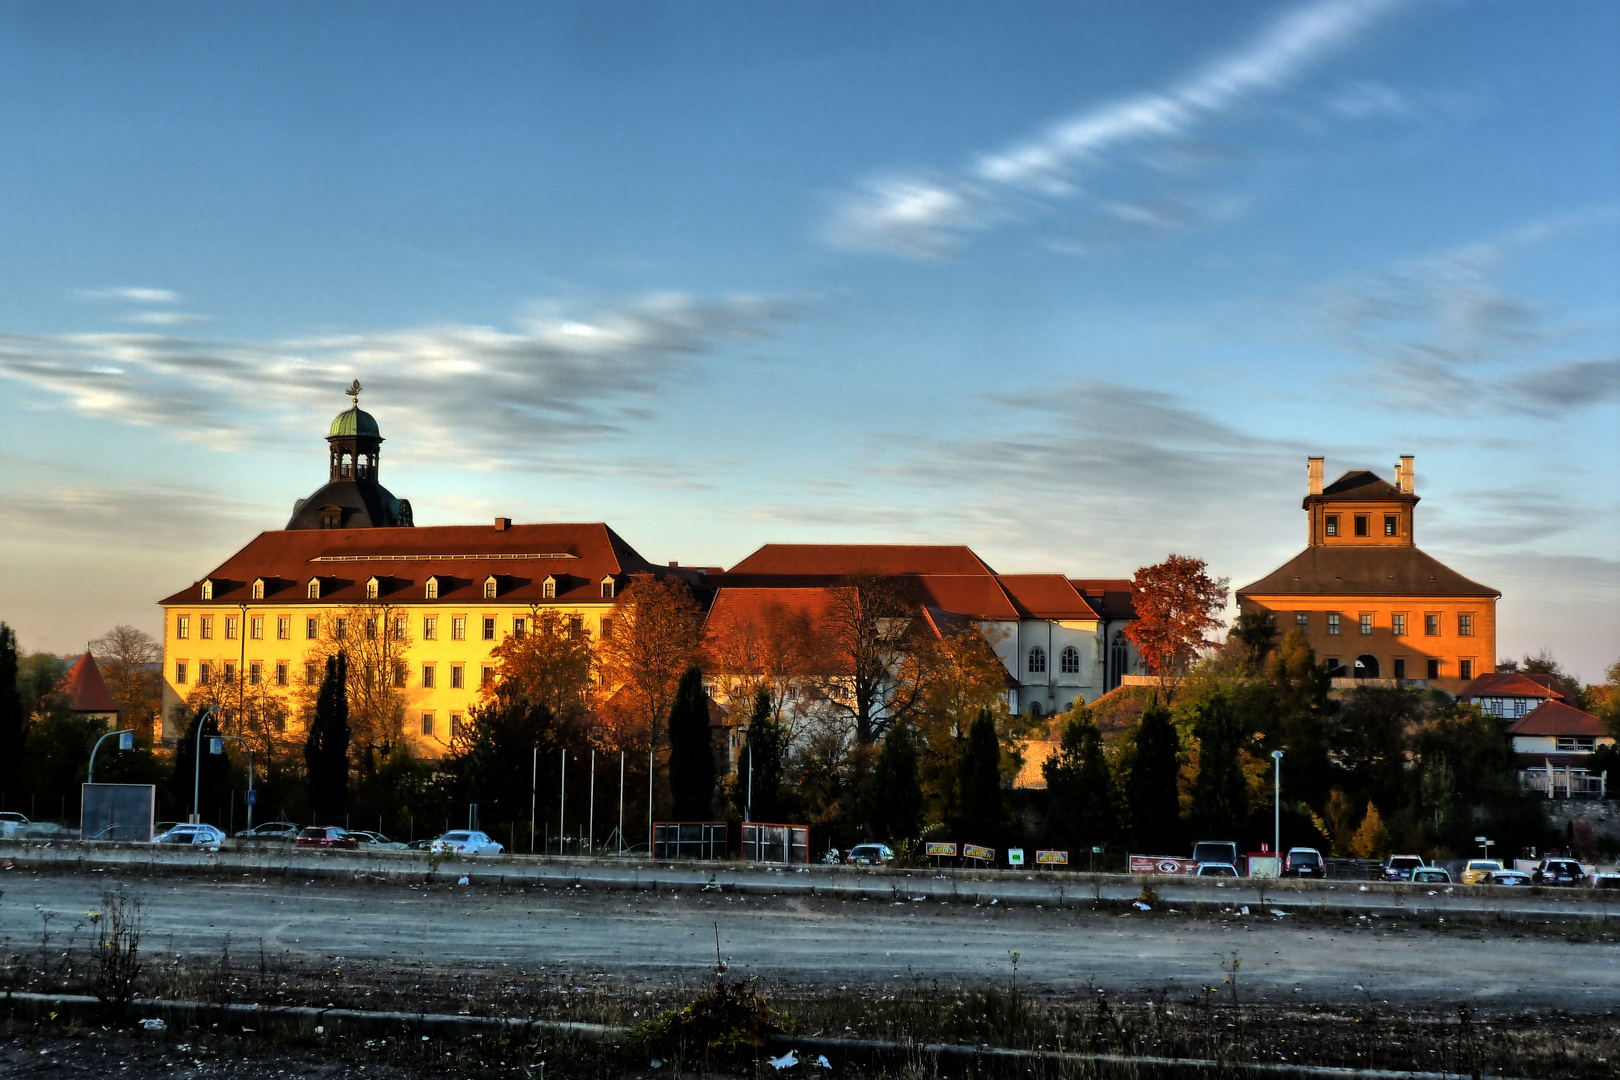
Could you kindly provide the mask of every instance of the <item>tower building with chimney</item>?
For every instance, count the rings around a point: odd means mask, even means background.
[[[1415,546],[1416,493],[1413,455],[1403,455],[1395,466],[1393,484],[1369,471],[1353,470],[1324,486],[1324,458],[1308,457],[1308,490],[1301,507],[1307,513],[1308,547],[1283,566],[1236,592],[1240,610],[1272,613],[1280,636],[1300,628],[1341,687],[1370,681],[1426,685],[1457,693],[1477,675],[1494,669],[1498,590],[1466,578]]]

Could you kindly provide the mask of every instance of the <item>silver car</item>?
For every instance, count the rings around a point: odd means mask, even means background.
[[[504,851],[504,846],[494,841],[481,831],[471,830],[454,830],[444,834],[432,842],[430,850],[435,853],[449,853],[471,855],[498,855]]]
[[[157,844],[212,847],[216,848],[227,838],[223,831],[211,825],[203,824],[178,824],[153,838],[152,843]]]

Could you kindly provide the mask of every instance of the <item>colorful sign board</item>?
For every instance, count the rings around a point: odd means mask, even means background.
[[[1007,851],[1009,866],[1020,867],[1024,865],[1024,851],[1020,848],[1012,848]]]
[[[930,857],[940,856],[947,857],[955,857],[957,853],[957,844],[953,842],[931,842],[926,843],[925,854]]]
[[[986,861],[993,861],[995,856],[995,849],[973,844],[963,844],[963,857]]]
[[[1036,862],[1038,866],[1055,865],[1068,865],[1068,852],[1060,850],[1036,850]]]
[[[1164,856],[1152,856],[1130,855],[1129,860],[1129,873],[1136,874],[1189,875],[1196,873],[1197,862],[1187,858]]]

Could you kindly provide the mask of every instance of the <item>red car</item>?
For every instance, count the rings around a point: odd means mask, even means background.
[[[335,848],[356,849],[359,845],[358,840],[341,827],[309,827],[302,830],[295,839],[294,846],[300,848]]]

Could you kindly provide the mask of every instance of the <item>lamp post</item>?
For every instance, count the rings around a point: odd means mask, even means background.
[[[196,824],[200,822],[199,809],[200,785],[200,743],[205,724],[210,715],[218,711],[218,705],[213,705],[204,711],[198,719],[196,725],[196,743],[194,755],[194,796],[193,809],[189,823]]]
[[[94,784],[94,768],[96,756],[100,746],[105,740],[114,736],[121,736],[118,749],[128,750],[133,748],[133,729],[122,729],[102,735],[94,746],[89,761],[87,777],[87,784]]]
[[[254,789],[253,785],[254,777],[251,748],[242,737],[223,735],[216,737],[222,745],[224,741],[237,741],[243,745],[248,758],[247,815],[246,830],[251,832],[253,825],[254,795]]]
[[[1280,843],[1280,767],[1283,756],[1283,750],[1273,750],[1271,756],[1274,762],[1275,775],[1274,798],[1274,849],[1278,862],[1278,873],[1280,878],[1283,867]]]

